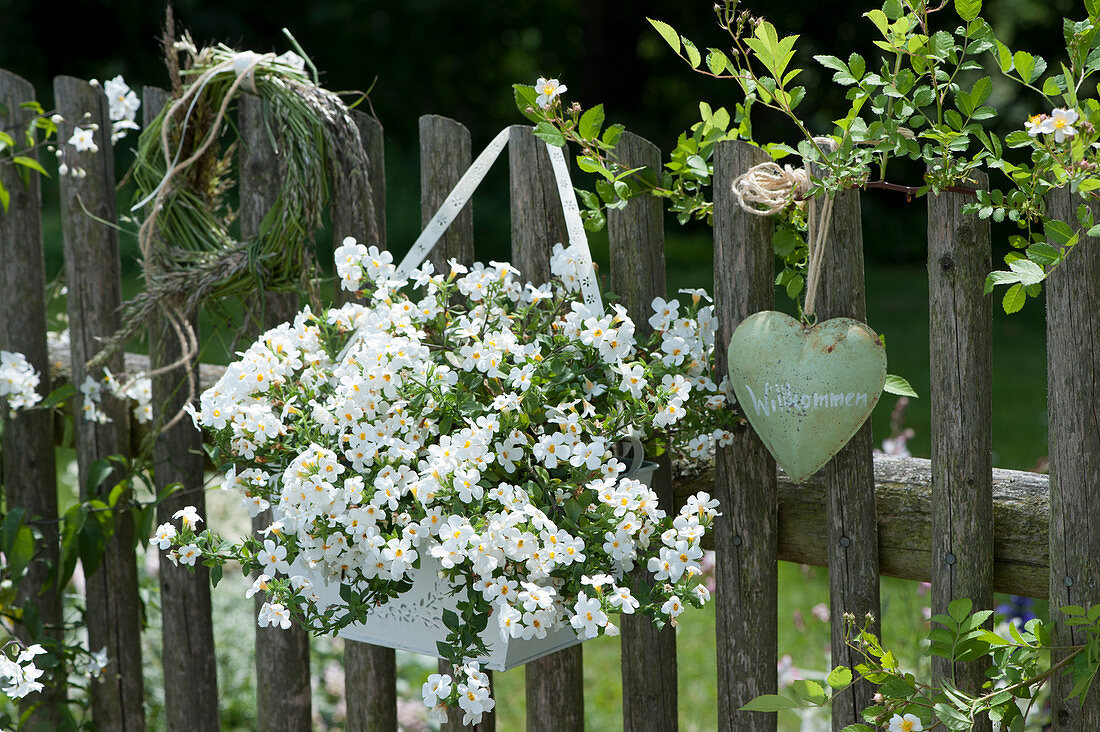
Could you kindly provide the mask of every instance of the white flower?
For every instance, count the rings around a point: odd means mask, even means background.
[[[570,621],[572,626],[577,629],[578,633],[588,640],[597,636],[600,628],[606,625],[608,618],[602,610],[600,601],[595,598],[588,598],[582,591],[578,596],[578,600],[574,607],[574,614]]]
[[[708,293],[702,288],[683,288],[678,291],[681,294],[686,294],[691,296],[694,303],[698,303],[700,300],[704,300],[709,303],[713,301],[712,300]]]
[[[169,523],[164,523],[158,527],[152,541],[161,551],[167,550],[171,545],[172,539],[176,537],[177,533],[175,526]]]
[[[289,574],[290,569],[289,564],[285,559],[287,554],[287,550],[285,546],[277,545],[275,541],[271,539],[265,539],[264,544],[264,548],[259,551],[256,558],[259,563],[266,568],[273,576],[277,572],[284,574]]]
[[[44,673],[33,664],[33,657],[46,652],[40,644],[35,644],[22,650],[14,661],[9,658],[4,651],[0,651],[0,678],[5,679],[1,691],[11,698],[16,699],[22,698],[31,693],[41,691],[45,686],[36,680]]]
[[[894,714],[889,723],[889,732],[922,732],[924,729],[921,720],[916,716],[910,713],[908,713],[903,716]]]
[[[554,99],[567,90],[566,86],[559,83],[558,79],[547,79],[540,77],[536,83],[535,88],[538,93],[536,103],[542,108],[546,108],[551,104]]]
[[[178,561],[187,566],[194,566],[197,558],[200,554],[198,546],[194,542],[178,548]]]
[[[1042,126],[1044,121],[1048,119],[1046,114],[1039,113],[1038,114],[1032,115],[1025,121],[1024,126],[1029,136],[1036,137],[1043,132]]]
[[[639,601],[630,593],[629,589],[622,587],[618,587],[609,595],[608,600],[612,606],[619,609],[623,613],[632,615],[639,606]]]
[[[277,626],[283,629],[289,629],[291,624],[291,617],[286,607],[278,603],[269,603],[265,602],[258,615],[257,622],[260,627],[264,627],[269,626],[273,627]]]
[[[112,134],[111,139],[112,145],[125,136],[126,131],[140,129],[135,121],[140,102],[137,96],[128,86],[121,75],[104,82],[103,89],[108,101],[108,116],[112,123]]]
[[[98,147],[95,143],[94,138],[94,131],[89,128],[84,128],[76,127],[72,135],[68,141],[68,144],[74,147],[77,152],[90,152],[94,153],[98,151]]]
[[[1056,143],[1060,143],[1067,138],[1076,134],[1076,130],[1072,126],[1077,120],[1079,116],[1075,110],[1071,109],[1060,109],[1053,110],[1051,116],[1042,121],[1040,125],[1040,131],[1047,134],[1053,134]]]
[[[677,316],[679,304],[677,300],[666,301],[662,298],[658,297],[653,300],[651,305],[655,315],[650,317],[649,323],[655,331],[663,331],[667,329],[671,323]]]
[[[40,376],[23,354],[5,351],[0,351],[0,397],[7,400],[9,408],[13,411],[31,408],[40,401],[41,397],[36,390],[40,382]]]
[[[445,701],[451,692],[452,682],[451,676],[444,674],[431,674],[422,687],[422,694],[425,705],[431,708]]]
[[[192,506],[187,506],[173,514],[173,519],[180,519],[185,528],[193,530],[202,519],[198,514],[196,507]]]
[[[246,598],[251,598],[258,592],[268,590],[268,582],[272,579],[266,574],[260,574],[256,579],[250,589],[246,591]]]

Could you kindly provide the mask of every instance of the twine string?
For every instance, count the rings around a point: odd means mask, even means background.
[[[834,196],[826,195],[818,213],[817,201],[807,196],[812,185],[811,166],[808,160],[800,169],[770,161],[754,166],[737,178],[732,185],[734,195],[743,210],[754,215],[769,216],[780,212],[793,202],[806,204],[807,228],[806,242],[807,246],[806,293],[803,315],[807,317],[814,315],[821,272],[833,210]],[[823,155],[836,149],[836,142],[828,137],[813,137],[813,143]]]

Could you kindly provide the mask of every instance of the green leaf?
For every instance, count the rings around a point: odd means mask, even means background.
[[[905,378],[894,374],[887,374],[883,391],[889,393],[897,395],[918,398],[920,397]]]
[[[108,459],[104,458],[99,458],[92,463],[89,467],[88,474],[85,484],[85,496],[91,496],[96,495],[99,489],[112,471],[111,465]]]
[[[688,61],[692,68],[698,68],[702,61],[701,55],[696,46],[690,40],[685,37],[681,37],[684,51],[687,57]]]
[[[792,682],[790,687],[792,692],[802,699],[815,705],[821,706],[827,701],[827,697],[823,688],[818,682],[811,680],[797,680]]]
[[[34,536],[29,526],[21,525],[15,535],[14,540],[9,546],[7,555],[9,566],[10,577],[17,583],[22,577],[24,571],[34,556],[35,548]]]
[[[0,181],[0,208],[2,208],[4,213],[7,213],[10,201],[10,194]]]
[[[1021,284],[1017,284],[1008,289],[1004,297],[1002,305],[1005,313],[1010,314],[1017,312],[1022,308],[1026,300],[1027,295]]]
[[[800,704],[794,700],[784,696],[772,694],[765,694],[755,698],[740,708],[740,711],[776,712],[777,711],[799,708]]]
[[[541,121],[536,126],[533,132],[535,136],[547,143],[559,147],[564,147],[566,143],[565,137],[554,125],[546,121]]]
[[[1034,262],[1027,259],[1021,259],[1009,263],[1009,269],[1014,272],[1020,275],[1020,284],[1025,287],[1042,282],[1045,278],[1046,274],[1042,267]]]
[[[602,128],[605,118],[603,104],[599,104],[586,111],[582,115],[579,122],[579,133],[583,138],[591,140],[598,137]]]
[[[953,707],[944,703],[938,703],[934,705],[934,710],[937,716],[949,729],[958,730],[969,730],[972,726],[971,720]]]
[[[1044,80],[1042,89],[1043,93],[1049,96],[1057,96],[1062,92],[1062,88],[1058,81],[1060,77],[1052,76]]]
[[[670,25],[661,21],[647,18],[648,21],[672,48],[675,53],[679,54],[681,49],[680,44],[680,37]]]
[[[985,76],[976,81],[970,92],[970,100],[974,108],[978,108],[988,100],[992,90],[992,82],[990,76]]]
[[[605,129],[601,140],[604,144],[612,147],[617,144],[625,130],[625,127],[621,124],[613,124]]]
[[[842,60],[834,56],[826,55],[816,55],[812,57],[823,66],[830,69],[847,74],[849,73],[849,68]]]
[[[35,159],[25,156],[14,156],[11,160],[13,163],[33,170],[49,178],[49,175],[45,168]]]
[[[9,553],[19,531],[23,524],[26,513],[25,509],[21,507],[14,507],[5,516],[2,525],[0,525],[0,552]]]
[[[981,0],[954,0],[954,7],[958,15],[965,21],[969,22],[977,18],[981,10],[982,4]]]
[[[91,576],[101,566],[105,548],[106,538],[98,521],[85,521],[77,536],[77,548],[84,571],[87,576]]]
[[[725,53],[720,50],[711,48],[706,58],[706,63],[712,74],[718,75],[722,74],[725,69],[730,66],[729,60]]]
[[[997,40],[996,44],[998,61],[1002,72],[1006,73],[1012,68],[1013,58],[1011,51],[1001,42]]]
[[[1053,265],[1061,261],[1063,257],[1060,251],[1046,243],[1039,242],[1030,246],[1027,251],[1027,258],[1041,267]]]
[[[538,94],[534,87],[520,84],[513,85],[515,103],[520,113],[533,122],[539,122],[542,118],[536,113],[527,111],[528,109],[537,110],[537,103],[536,101]]]
[[[888,37],[889,20],[886,15],[882,10],[875,9],[862,14],[866,17],[875,25],[884,37]]]
[[[847,687],[852,683],[853,675],[850,668],[843,666],[838,666],[829,673],[826,679],[826,683],[834,690],[839,690]]]
[[[800,275],[798,275],[791,278],[791,279],[786,286],[786,292],[789,298],[793,300],[797,298],[802,291],[804,283],[804,278]]]
[[[1017,51],[1013,56],[1013,63],[1017,72],[1025,82],[1030,83],[1039,78],[1045,70],[1047,65],[1045,61],[1040,57],[1036,57],[1024,51]]]
[[[973,605],[972,601],[968,598],[959,598],[950,602],[948,608],[948,613],[952,619],[959,623],[963,622],[971,612]]]
[[[1065,222],[1054,220],[1050,220],[1044,223],[1044,234],[1048,241],[1053,244],[1062,247],[1071,246],[1076,243],[1077,236],[1073,229]]]

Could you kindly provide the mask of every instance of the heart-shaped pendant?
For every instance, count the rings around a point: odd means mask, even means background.
[[[748,421],[778,463],[796,484],[804,481],[826,464],[854,435],[870,415],[880,396],[886,379],[886,352],[877,334],[864,323],[848,318],[837,318],[809,327],[785,314],[767,310],[747,317],[735,330],[728,348],[729,375],[735,394]]]

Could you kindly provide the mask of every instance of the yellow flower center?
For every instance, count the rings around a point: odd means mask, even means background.
[[[911,720],[904,720],[901,724],[900,729],[904,732],[912,732],[914,728],[914,722]]]

